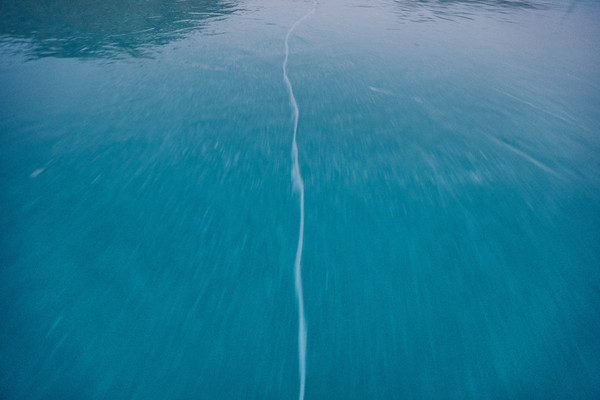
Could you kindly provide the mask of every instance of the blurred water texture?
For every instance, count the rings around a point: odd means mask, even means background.
[[[298,148],[306,195],[303,279],[308,333],[306,399],[600,399],[600,46],[600,3],[595,1],[323,0],[291,37],[288,72],[300,110]],[[4,399],[279,399],[298,397],[297,314],[293,272],[299,213],[291,179],[291,109],[282,76],[283,42],[287,30],[313,6],[305,1],[269,1],[0,0],[0,241],[0,397]]]

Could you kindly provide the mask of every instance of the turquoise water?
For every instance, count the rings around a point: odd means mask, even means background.
[[[600,399],[600,9],[599,1],[464,1],[322,0],[317,4],[301,1],[45,1],[0,2],[0,381],[1,399],[293,399],[301,397],[302,353],[298,290],[300,282],[306,323],[305,399]],[[303,187],[292,177],[294,114],[292,94],[298,108],[297,149]],[[287,71],[291,93],[284,78],[285,37],[289,34]],[[299,247],[300,210],[304,212],[303,244]]]

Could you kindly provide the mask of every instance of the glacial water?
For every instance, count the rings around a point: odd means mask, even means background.
[[[266,1],[0,0],[0,399],[600,399],[600,2],[593,0],[374,0]]]

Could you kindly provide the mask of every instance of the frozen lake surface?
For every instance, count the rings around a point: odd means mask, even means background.
[[[579,399],[600,399],[600,31],[600,2],[547,0],[425,1],[398,0],[240,1],[27,0],[12,2],[1,0],[0,11],[0,398],[5,399]]]

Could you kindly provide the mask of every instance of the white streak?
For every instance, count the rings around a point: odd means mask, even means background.
[[[551,174],[560,179],[563,178],[555,171],[541,162],[537,160],[528,154],[503,141],[496,138],[492,136],[489,136],[491,140],[520,156],[531,163],[547,173]]]
[[[41,174],[43,171],[44,173],[45,168],[39,168],[35,170],[30,174],[30,178],[35,178]]]
[[[368,87],[371,91],[379,93],[388,95],[392,96],[396,95],[393,92],[383,89],[371,86],[368,86]]]
[[[298,161],[298,149],[296,139],[298,127],[299,109],[293,91],[292,86],[287,74],[287,67],[289,52],[289,38],[291,34],[298,25],[307,18],[315,11],[316,3],[312,10],[294,23],[287,33],[285,39],[285,56],[282,67],[283,71],[283,78],[288,90],[292,112],[293,121],[292,160],[292,179],[294,190],[299,193],[300,201],[300,217],[299,236],[294,266],[295,288],[298,304],[299,327],[298,332],[299,371],[300,379],[299,400],[304,400],[306,368],[306,326],[304,310],[303,293],[301,271],[301,265],[303,246],[304,224],[304,185]]]

